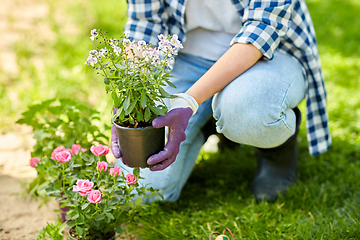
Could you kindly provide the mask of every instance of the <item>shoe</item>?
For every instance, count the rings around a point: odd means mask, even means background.
[[[278,147],[270,149],[255,148],[258,164],[256,173],[252,185],[252,193],[257,201],[266,201],[273,202],[278,198],[279,194],[284,195],[289,186],[291,186],[296,179],[297,175],[297,164],[299,156],[297,137],[301,120],[301,113],[299,109],[295,107],[294,111],[296,115],[296,130],[294,135],[288,139],[285,143]]]

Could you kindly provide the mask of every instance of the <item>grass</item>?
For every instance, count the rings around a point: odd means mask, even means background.
[[[256,203],[251,195],[250,184],[255,172],[256,163],[251,146],[239,146],[233,150],[228,149],[221,153],[202,152],[193,173],[184,188],[180,199],[175,203],[156,203],[142,216],[128,226],[127,231],[134,232],[142,239],[208,239],[208,235],[213,231],[221,231],[226,227],[231,229],[237,239],[360,239],[360,183],[360,139],[359,135],[360,123],[360,95],[358,94],[360,81],[360,32],[358,32],[360,5],[359,0],[307,0],[317,33],[320,55],[322,61],[328,95],[328,106],[333,143],[329,151],[314,157],[308,155],[305,127],[303,120],[299,138],[300,150],[299,179],[287,194],[274,203]],[[102,4],[94,0],[86,0],[41,1],[49,6],[48,16],[40,20],[49,27],[52,37],[43,37],[39,31],[26,32],[27,44],[22,41],[15,43],[12,48],[16,53],[20,70],[16,76],[0,75],[1,100],[4,107],[0,109],[1,118],[0,123],[1,130],[11,129],[19,115],[19,111],[25,110],[29,104],[54,97],[70,96],[86,103],[104,113],[104,121],[110,121],[109,101],[103,90],[102,82],[90,69],[83,65],[89,49],[93,46],[88,36],[90,29],[100,27],[115,35],[120,33],[125,20],[124,2],[112,0]],[[305,106],[303,101],[299,108],[304,112]]]

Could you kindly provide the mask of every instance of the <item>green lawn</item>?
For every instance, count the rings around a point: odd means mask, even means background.
[[[202,152],[197,164],[177,203],[156,203],[141,216],[128,225],[127,231],[135,233],[142,239],[208,239],[208,235],[213,231],[221,231],[226,227],[231,229],[237,239],[360,239],[360,151],[359,147],[360,111],[360,30],[360,1],[356,0],[307,0],[318,37],[319,49],[324,71],[328,96],[328,106],[333,143],[329,151],[313,158],[308,153],[304,119],[299,138],[301,152],[299,166],[299,181],[282,197],[275,203],[256,203],[251,195],[250,184],[255,172],[256,161],[251,147],[243,146],[217,153]],[[105,95],[102,80],[94,74],[89,67],[84,65],[89,49],[93,46],[89,38],[90,29],[100,27],[115,36],[119,35],[125,20],[125,5],[123,1],[109,0],[104,4],[94,0],[65,1],[47,1],[50,7],[49,15],[44,19],[55,35],[51,40],[41,41],[41,34],[29,34],[26,45],[21,41],[13,45],[13,50],[17,53],[20,70],[18,76],[0,76],[1,101],[5,107],[0,109],[1,118],[0,127],[4,131],[13,125],[19,116],[19,111],[26,110],[29,104],[55,97],[70,97],[87,104],[103,113],[103,122],[110,121],[110,110],[109,96]],[[34,57],[40,57],[45,60],[39,68]],[[66,18],[59,18],[60,13],[66,13]],[[304,101],[299,107],[305,112]],[[15,102],[11,97],[15,92],[17,97]]]

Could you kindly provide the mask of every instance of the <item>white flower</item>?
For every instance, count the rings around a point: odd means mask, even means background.
[[[152,64],[154,65],[158,65],[162,62],[160,62],[160,58],[158,57],[153,57],[152,60]]]
[[[166,52],[172,47],[170,43],[171,42],[166,39],[164,39],[159,42],[159,47],[161,51]]]
[[[97,33],[96,29],[92,29],[94,30],[91,30],[91,36],[90,38],[93,42],[94,40],[98,35],[98,31]]]
[[[178,41],[178,37],[175,33],[170,40],[170,42],[173,47],[182,49],[183,47],[183,46],[179,40]]]
[[[160,41],[162,41],[163,40],[165,36],[162,34],[160,34],[157,36]]]
[[[129,45],[131,41],[130,40],[126,38],[127,39],[123,39],[123,45],[128,46]]]
[[[94,67],[94,66],[98,61],[97,57],[93,55],[89,55],[86,62],[84,64],[90,65]]]
[[[88,53],[91,55],[98,56],[98,51],[96,50],[92,50]]]
[[[109,45],[113,46],[113,45],[117,46],[118,45],[118,41],[116,39],[112,38],[110,39],[109,40]]]
[[[106,47],[102,49],[100,49],[99,55],[102,57],[107,57],[104,55],[108,53],[108,50],[106,48]]]
[[[132,49],[136,49],[136,45],[134,41],[131,41],[128,45],[128,47]]]
[[[144,46],[146,45],[146,42],[142,40],[140,40],[139,42],[138,40],[137,46],[138,46],[137,50],[140,51],[142,51]]]
[[[170,50],[169,48],[169,53],[172,55],[177,55],[178,51],[176,48],[171,48]],[[169,55],[169,57],[170,57],[170,56]]]
[[[112,45],[114,51],[117,56],[119,56],[121,52],[121,48],[115,45]]]

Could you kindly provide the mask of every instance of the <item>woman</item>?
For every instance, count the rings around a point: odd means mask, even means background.
[[[176,201],[193,168],[200,149],[205,140],[201,128],[213,117],[216,121],[216,131],[234,142],[254,146],[257,154],[258,166],[252,186],[253,194],[257,200],[276,200],[279,193],[283,194],[296,178],[298,156],[297,135],[301,119],[301,114],[297,106],[305,97],[307,109],[306,119],[307,133],[310,154],[315,155],[326,151],[331,143],[329,131],[325,89],[312,21],[304,0],[186,0],[128,0],[128,19],[123,32],[129,32],[131,38],[157,44],[159,34],[177,34],[184,47],[175,58],[173,73],[177,78],[172,79],[177,89],[166,89],[173,94],[178,94],[178,98],[169,103],[170,111],[164,116],[159,117],[152,122],[154,127],[168,126],[168,140],[164,150],[148,158],[148,164],[153,166],[149,169],[142,169],[143,182],[159,189],[167,201]],[[112,149],[115,157],[120,158],[119,144],[114,133],[112,139]],[[116,163],[126,169],[120,160]]]

